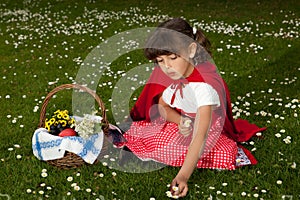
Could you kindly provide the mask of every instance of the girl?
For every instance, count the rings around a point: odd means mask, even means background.
[[[136,103],[131,111],[132,125],[123,135],[127,140],[126,146],[139,158],[143,160],[152,160],[172,166],[182,166],[170,186],[177,186],[179,190],[170,192],[180,197],[186,196],[188,189],[187,183],[195,168],[227,169],[231,170],[243,165],[256,164],[255,158],[245,149],[239,143],[250,139],[257,132],[265,130],[243,120],[233,121],[229,93],[226,85],[223,80],[218,74],[210,56],[210,42],[200,30],[195,30],[184,20],[180,18],[174,18],[161,23],[149,38],[144,51],[147,58],[154,61],[156,66]]]

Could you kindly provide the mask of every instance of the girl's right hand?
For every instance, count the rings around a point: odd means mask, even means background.
[[[191,133],[193,128],[192,121],[190,118],[186,117],[182,117],[178,126],[179,132],[180,133],[186,137],[187,136]]]
[[[187,194],[188,190],[188,186],[187,184],[188,178],[185,177],[185,176],[178,174],[173,180],[171,184],[171,189],[170,187],[172,195],[176,196],[177,197],[185,197]]]

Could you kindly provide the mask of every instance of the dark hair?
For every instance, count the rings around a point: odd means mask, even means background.
[[[149,38],[146,44],[144,51],[145,56],[150,60],[155,60],[158,56],[162,55],[166,55],[175,54],[180,55],[182,50],[186,50],[192,42],[197,42],[197,51],[194,59],[196,63],[202,62],[208,59],[211,55],[210,47],[211,43],[210,42],[199,28],[194,35],[193,29],[188,22],[181,18],[174,18],[163,22],[158,26]]]

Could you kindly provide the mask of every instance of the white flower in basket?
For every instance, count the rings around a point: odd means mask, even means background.
[[[82,117],[74,116],[75,120],[75,130],[78,134],[81,137],[85,139],[89,138],[93,134],[102,132],[102,119],[104,119],[100,116],[94,115],[98,112],[96,110],[94,113],[90,114],[84,114],[84,115],[83,119]]]

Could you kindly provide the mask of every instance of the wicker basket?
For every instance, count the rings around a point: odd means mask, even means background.
[[[109,124],[108,120],[107,122],[105,107],[103,102],[101,99],[95,92],[88,88],[84,86],[76,84],[64,84],[55,88],[50,92],[48,94],[44,100],[41,110],[40,115],[40,119],[38,127],[40,128],[45,126],[45,122],[46,110],[48,104],[53,95],[57,93],[59,91],[66,89],[70,89],[72,88],[81,90],[88,93],[92,96],[93,96],[95,100],[98,104],[101,112],[102,122],[102,130],[106,137],[108,133]],[[59,159],[45,161],[49,164],[57,167],[63,169],[70,169],[79,167],[83,165],[87,164],[81,157],[71,152],[66,151],[64,157]],[[108,148],[108,140],[104,136],[103,146],[100,153],[99,157],[103,156],[106,152]]]

